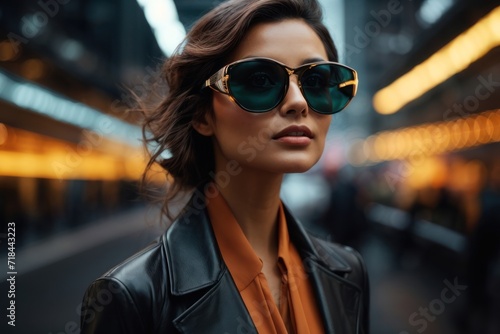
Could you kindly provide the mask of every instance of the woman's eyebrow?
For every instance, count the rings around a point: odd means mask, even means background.
[[[314,57],[312,58],[308,58],[302,61],[302,64],[306,64],[310,63],[317,62],[325,61],[326,60],[320,57]]]
[[[318,62],[328,61],[325,59],[319,56],[317,56],[315,57],[307,58],[301,61],[300,66],[307,64]],[[261,58],[270,59],[275,61],[279,63],[281,63],[281,62],[273,58],[261,56],[253,55],[248,55],[243,57],[239,60],[244,60],[254,58]]]

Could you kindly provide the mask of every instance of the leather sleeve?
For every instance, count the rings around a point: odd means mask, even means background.
[[[139,334],[148,332],[135,302],[125,285],[120,281],[115,278],[105,277],[94,281],[85,293],[82,305],[81,316],[81,334]]]

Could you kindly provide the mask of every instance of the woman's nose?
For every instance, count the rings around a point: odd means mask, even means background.
[[[279,107],[282,114],[300,114],[306,116],[308,112],[308,106],[304,96],[301,91],[297,77],[295,75],[291,75],[288,90],[283,101]]]

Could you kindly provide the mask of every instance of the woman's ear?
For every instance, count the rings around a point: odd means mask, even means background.
[[[212,136],[214,133],[214,123],[212,118],[209,114],[208,112],[204,114],[204,116],[199,120],[193,120],[192,125],[195,130],[200,134],[204,136]]]

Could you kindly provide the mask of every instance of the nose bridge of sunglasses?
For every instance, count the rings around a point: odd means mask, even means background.
[[[288,74],[288,76],[292,76],[290,75],[295,74],[295,70],[293,69],[287,68],[289,67],[284,67]]]
[[[288,75],[289,84],[288,87],[292,82],[296,82],[296,83],[299,87],[301,86],[299,78],[300,76],[300,72],[297,72],[297,69],[293,69],[286,67],[284,67]],[[292,80],[292,77],[295,77],[295,80]]]

